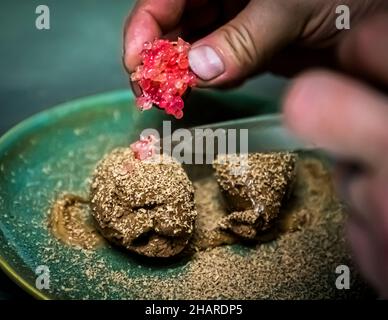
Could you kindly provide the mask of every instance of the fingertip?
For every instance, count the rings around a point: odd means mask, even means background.
[[[324,89],[327,85],[329,76],[328,72],[321,70],[314,71],[310,71],[303,74],[295,79],[287,90],[283,102],[283,111],[285,124],[289,129],[297,135],[302,137],[309,136],[315,125],[316,117],[314,108],[314,104],[324,99]]]
[[[128,73],[134,72],[135,68],[141,63],[141,59],[140,54],[142,50],[143,46],[146,41],[150,41],[152,37],[140,32],[138,32],[136,27],[133,29],[129,30],[124,39],[123,54],[123,60],[124,66]]]
[[[132,22],[136,8],[136,6],[131,13],[125,18],[123,30],[122,47],[122,62],[125,69],[129,74],[133,72],[136,66],[135,63],[136,63],[137,55],[133,53],[136,49],[136,44],[132,35],[133,29],[137,27]]]
[[[136,8],[127,19],[125,23],[123,42],[123,62],[128,73],[132,73],[141,61],[140,54],[143,48],[145,42],[154,40],[161,36],[161,29],[154,17],[147,11],[143,10],[140,8]]]
[[[303,82],[302,78],[293,80],[286,90],[286,92],[283,98],[283,109],[284,121],[286,125],[291,131],[295,131],[294,123],[297,123],[301,116],[300,115],[301,105],[299,101],[301,99],[300,97],[301,87],[303,91]],[[304,104],[302,99],[303,106]]]
[[[386,158],[385,151],[388,144],[386,125],[388,117],[388,112],[386,108],[386,98],[376,91],[348,77],[327,71],[313,71],[298,77],[291,86],[284,100],[284,123],[297,137],[310,144],[329,151],[337,155],[355,159],[374,167],[380,165]]]

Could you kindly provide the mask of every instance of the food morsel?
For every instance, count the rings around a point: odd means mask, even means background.
[[[120,148],[114,150],[101,161],[95,170],[90,192],[90,203],[92,213],[102,233],[108,240],[139,254],[151,257],[169,257],[179,254],[186,246],[193,232],[195,219],[197,215],[194,204],[194,189],[180,163],[165,155],[157,155],[146,160],[138,160],[130,148]]]
[[[224,196],[230,212],[220,223],[220,227],[246,239],[254,239],[258,232],[267,230],[271,227],[278,216],[282,205],[289,193],[295,174],[295,164],[297,158],[295,154],[286,152],[275,152],[271,153],[253,153],[248,155],[247,163],[243,164],[235,159],[232,155],[222,155],[217,158],[213,165],[218,183]]]

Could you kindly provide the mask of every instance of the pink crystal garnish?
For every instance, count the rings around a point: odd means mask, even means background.
[[[142,95],[136,99],[136,105],[141,110],[148,110],[154,105],[179,119],[183,117],[183,112],[184,102],[182,98],[188,88],[195,86],[196,82],[196,76],[190,69],[188,59],[188,53],[191,45],[180,38],[175,42],[171,42],[168,40],[158,39],[153,42],[146,42],[141,53],[142,64],[136,68],[135,72],[131,74],[131,80],[138,83],[142,91]]]
[[[154,135],[150,135],[145,137],[141,135],[139,140],[131,144],[130,147],[131,149],[134,153],[135,158],[139,160],[144,160],[150,158],[154,156],[157,150],[156,149],[156,145],[158,141]]]

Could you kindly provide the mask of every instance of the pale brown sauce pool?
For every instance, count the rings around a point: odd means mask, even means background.
[[[105,242],[104,238],[100,235],[95,226],[89,210],[89,206],[88,201],[78,196],[70,194],[66,194],[56,200],[51,209],[49,219],[49,227],[56,238],[68,245],[90,250],[102,246]]]

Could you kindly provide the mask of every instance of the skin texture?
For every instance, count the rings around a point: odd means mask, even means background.
[[[190,65],[194,71],[209,71],[200,81],[199,85],[203,87],[231,87],[239,84],[251,76],[264,71],[270,71],[286,75],[293,75],[307,69],[294,80],[284,100],[285,123],[295,134],[309,143],[328,150],[347,165],[338,166],[336,174],[339,191],[351,208],[348,226],[348,237],[356,259],[366,278],[373,284],[383,297],[388,298],[388,101],[386,94],[388,85],[388,7],[388,2],[383,0],[360,1],[356,0],[287,0],[218,1],[202,0],[140,0],[126,21],[124,32],[124,46],[123,63],[130,74],[139,63],[139,53],[144,42],[159,37],[175,38],[179,36],[193,43]],[[339,32],[335,27],[335,8],[340,4],[347,4],[351,10],[351,30]],[[194,50],[205,47],[210,48],[220,60],[209,54],[212,63],[201,69],[196,64]],[[350,170],[349,163],[357,164],[357,170]]]
[[[284,110],[287,125],[300,137],[310,143],[327,149],[339,158],[358,163],[363,169],[349,172],[349,167],[338,166],[336,174],[339,191],[348,203],[351,209],[347,231],[349,240],[355,256],[365,276],[379,291],[382,297],[388,298],[388,134],[387,126],[388,120],[388,97],[360,80],[336,73],[320,70],[316,70],[303,74],[295,80],[285,99]],[[388,13],[370,19],[354,30],[341,44],[338,51],[339,60],[346,68],[359,77],[363,76],[381,88],[388,88],[388,67],[386,58],[388,54],[388,43],[385,39],[388,31]]]
[[[130,74],[140,62],[139,53],[144,42],[160,37],[175,39],[180,36],[193,44],[193,49],[206,45],[216,51],[224,65],[224,72],[209,80],[200,81],[199,85],[205,87],[230,87],[243,82],[246,78],[259,72],[269,70],[286,75],[295,73],[308,66],[315,65],[333,65],[333,54],[336,46],[342,37],[341,33],[334,27],[336,18],[335,9],[339,4],[347,4],[351,7],[352,28],[366,17],[388,5],[384,0],[365,1],[353,0],[318,0],[314,1],[302,0],[254,0],[250,1],[220,0],[139,0],[126,21],[124,29],[124,48],[123,63]]]

